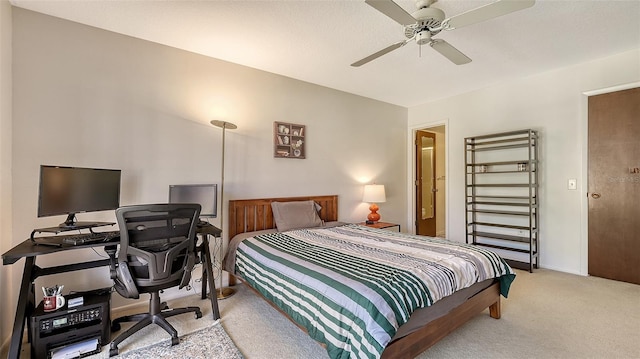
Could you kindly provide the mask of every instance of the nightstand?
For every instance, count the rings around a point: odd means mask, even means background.
[[[362,222],[358,223],[358,224],[366,226],[373,228],[383,229],[395,227],[398,227],[398,232],[401,232],[401,228],[400,224],[391,223],[385,222],[380,222],[380,221],[373,224],[367,224],[366,222]]]

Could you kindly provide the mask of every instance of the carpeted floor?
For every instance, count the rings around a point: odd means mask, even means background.
[[[599,358],[640,358],[640,286],[593,277],[583,277],[539,268],[533,273],[518,271],[508,299],[502,300],[502,318],[498,320],[490,318],[486,310],[417,357],[417,359],[442,358],[506,358],[535,359],[558,358],[568,359]],[[121,357],[133,359],[130,355],[138,350],[163,340],[158,346],[171,357],[194,358],[299,359],[328,359],[326,351],[280,313],[243,285],[238,285],[235,296],[219,301],[222,317],[219,323],[213,322],[209,300],[201,300],[199,295],[191,295],[169,302],[171,307],[195,305],[202,309],[203,317],[197,320],[188,314],[170,318],[170,322],[177,328],[182,340],[178,346],[169,347],[169,336],[157,326],[150,326],[120,345]],[[239,352],[227,352],[228,347],[217,345],[228,335]],[[140,358],[160,357],[157,352],[141,352]],[[221,330],[220,334],[202,328],[217,328]],[[108,345],[101,354],[108,353]],[[186,333],[198,333],[191,336]]]
[[[601,278],[580,276],[543,269],[530,273],[518,270],[508,299],[502,299],[502,318],[498,320],[490,318],[486,310],[417,357],[417,359],[442,358],[543,359],[552,358],[575,359],[595,358],[640,359],[640,286]],[[222,308],[222,323],[227,332],[244,356],[249,359],[327,359],[328,355],[324,349],[278,312],[248,289],[240,285],[236,296],[220,301]]]

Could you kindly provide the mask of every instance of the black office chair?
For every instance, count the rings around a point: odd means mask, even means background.
[[[136,321],[138,322],[111,342],[109,356],[118,355],[118,344],[141,329],[152,323],[157,324],[171,335],[171,346],[180,343],[176,329],[167,322],[165,318],[193,311],[198,319],[202,316],[200,307],[192,307],[167,309],[165,303],[161,303],[159,292],[164,289],[177,286],[181,288],[189,284],[193,267],[198,260],[195,250],[196,228],[201,208],[200,204],[156,204],[152,205],[137,205],[118,208],[115,213],[121,234],[117,262],[115,263],[115,252],[112,256],[111,275],[114,281],[115,290],[124,297],[138,299],[140,293],[150,293],[149,312],[115,319],[112,323],[112,331],[120,330],[120,323]]]

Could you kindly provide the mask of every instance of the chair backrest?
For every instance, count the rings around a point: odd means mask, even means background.
[[[118,255],[118,274],[115,283],[116,290],[125,297],[138,298],[138,292],[151,292],[171,287],[177,286],[181,288],[189,283],[191,272],[196,261],[195,245],[196,239],[196,225],[198,221],[201,208],[200,204],[152,204],[121,207],[116,210],[116,217],[120,230],[120,245]]]

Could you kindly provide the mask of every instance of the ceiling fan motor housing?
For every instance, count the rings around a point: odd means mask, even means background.
[[[416,0],[415,3],[416,8],[420,9],[426,7],[428,7],[434,3],[438,1],[436,0]]]
[[[418,21],[415,25],[407,26],[405,29],[405,36],[408,38],[412,38],[416,35],[416,41],[421,45],[427,43],[431,40],[431,36],[440,32],[440,30],[433,30],[439,28],[445,18],[445,13],[441,10],[437,8],[422,7],[411,15]],[[426,32],[430,34],[425,34]]]

